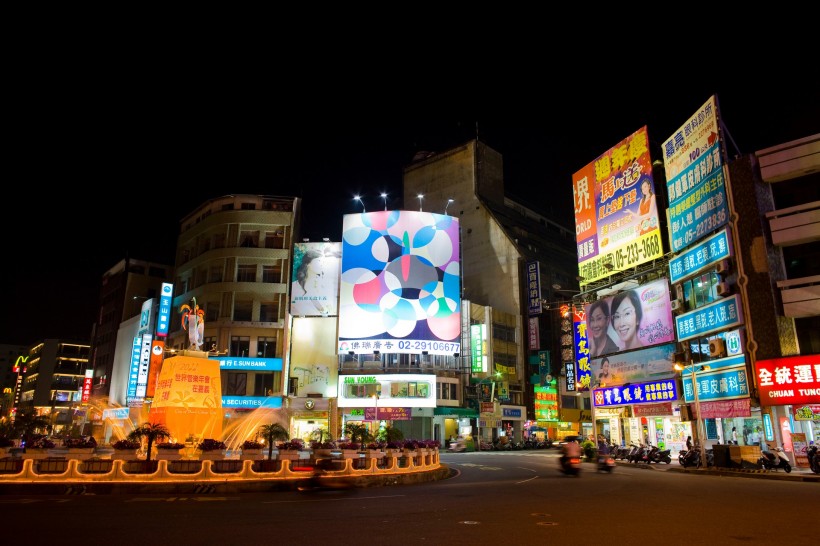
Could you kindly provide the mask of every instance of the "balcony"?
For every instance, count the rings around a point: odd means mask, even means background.
[[[777,210],[766,213],[770,228],[773,243],[778,246],[785,247],[814,242],[820,240],[820,200],[784,209]]]
[[[794,279],[777,282],[777,287],[781,289],[784,316],[792,318],[802,318],[816,316],[820,316],[820,275]]]

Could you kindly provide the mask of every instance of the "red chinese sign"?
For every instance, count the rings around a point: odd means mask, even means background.
[[[761,406],[771,406],[805,404],[815,404],[820,403],[820,355],[808,355],[757,361],[756,366],[757,381]]]
[[[751,415],[750,408],[750,398],[744,398],[742,399],[727,400],[704,402],[699,403],[703,419],[739,417],[748,417]],[[695,405],[690,405],[692,413],[696,418],[696,410]]]
[[[391,420],[395,421],[400,420],[412,420],[412,408],[392,407],[379,407],[377,416],[379,421],[384,420]],[[376,408],[364,408],[364,421],[373,421],[376,416]]]
[[[659,416],[672,415],[672,405],[671,402],[669,403],[638,405],[633,406],[634,417],[648,417]]]

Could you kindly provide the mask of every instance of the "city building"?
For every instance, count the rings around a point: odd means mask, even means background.
[[[224,196],[207,201],[183,218],[177,242],[170,327],[165,351],[201,350],[220,360],[223,408],[228,424],[233,416],[267,405],[281,407],[284,389],[283,358],[287,350],[287,319],[291,245],[298,234],[299,198],[241,194]],[[183,326],[182,320],[186,310],[191,316],[204,318],[204,328],[196,345],[188,322]]]
[[[419,210],[452,215],[460,224],[461,321],[461,352],[453,356],[414,355],[409,358],[436,375],[438,398],[428,417],[398,425],[408,427],[411,435],[432,431],[432,438],[443,440],[459,434],[471,434],[490,442],[501,437],[518,442],[525,435],[538,430],[542,436],[557,425],[557,412],[540,409],[536,416],[536,400],[543,401],[560,368],[560,316],[543,303],[566,299],[562,291],[577,291],[574,234],[554,218],[549,218],[534,210],[526,196],[520,199],[505,193],[502,156],[478,139],[437,154],[419,154],[416,161],[404,169],[403,198],[406,210],[418,202]],[[382,353],[386,370],[391,360]]]
[[[171,280],[171,266],[125,257],[102,275],[99,305],[100,309],[92,329],[91,341],[92,355],[91,362],[94,372],[92,391],[92,398],[101,401],[107,401],[111,392],[111,383],[117,361],[117,337],[122,323],[141,314],[143,303],[148,300],[159,296],[161,284]],[[114,399],[124,405],[125,392],[113,394]]]
[[[83,403],[90,395],[90,345],[67,340],[49,339],[34,344],[27,349],[26,371],[22,381],[18,413],[33,413],[50,419],[51,434],[72,434],[89,433],[80,429],[80,423],[85,421]]]

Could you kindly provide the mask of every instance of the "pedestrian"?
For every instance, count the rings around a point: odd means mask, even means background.
[[[687,451],[691,451],[693,447],[691,434],[690,436],[687,436],[686,441],[686,449]]]
[[[738,437],[736,427],[732,427],[731,435],[732,437],[732,442],[734,445],[738,445]]]

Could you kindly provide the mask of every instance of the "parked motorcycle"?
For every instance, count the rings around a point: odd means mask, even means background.
[[[818,454],[818,449],[817,445],[811,445],[807,451],[807,455],[811,471],[815,473],[820,473],[820,454]]]
[[[671,463],[671,450],[667,449],[663,450],[657,449],[651,453],[650,462],[660,464],[660,463],[669,464]]]
[[[774,453],[770,451],[762,451],[760,459],[757,462],[766,470],[774,470],[783,469],[787,473],[791,472],[792,468],[788,458],[780,447],[776,447]]]

